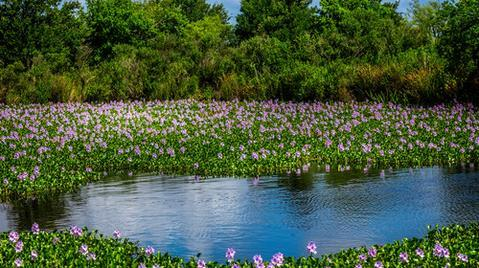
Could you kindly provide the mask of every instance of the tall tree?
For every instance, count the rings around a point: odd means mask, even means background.
[[[54,61],[60,65],[66,64],[73,59],[79,46],[82,41],[84,32],[79,15],[81,11],[81,6],[77,1],[46,0],[0,0],[0,61],[4,64],[9,64],[15,62],[20,62],[26,67],[30,67],[34,56],[40,54],[49,61]]]
[[[114,45],[125,44],[140,46],[145,43],[148,39],[153,38],[156,34],[155,22],[145,11],[142,4],[128,0],[87,0],[87,22],[90,29],[90,33],[87,39],[87,44],[94,50],[94,61],[97,62],[111,57]]]
[[[402,47],[402,38],[404,20],[400,14],[396,11],[397,7],[397,3],[384,3],[380,0],[321,0],[320,2],[319,31],[321,35],[324,49],[329,51],[325,55],[328,59],[343,58],[354,58],[363,57],[376,58],[383,54],[392,55],[398,52]]]
[[[439,51],[448,61],[448,69],[459,78],[460,86],[464,90],[463,94],[467,97],[479,97],[479,0],[462,0],[458,2],[446,2],[443,7],[441,14],[444,23],[442,27],[438,45]]]
[[[236,33],[240,40],[244,40],[252,37],[256,35],[266,35],[277,38],[283,41],[292,40],[302,33],[311,29],[314,19],[315,9],[311,7],[311,0],[241,0],[241,6],[240,13],[237,17]]]

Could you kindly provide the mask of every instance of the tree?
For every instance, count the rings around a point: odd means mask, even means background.
[[[311,0],[241,0],[241,6],[240,13],[237,17],[236,33],[240,40],[244,40],[252,37],[256,35],[266,35],[277,38],[283,41],[293,40],[298,36],[306,31],[310,30],[314,22],[315,9],[311,7]]]
[[[58,68],[70,64],[73,60],[77,50],[81,43],[85,33],[84,28],[80,20],[81,5],[75,1],[64,2],[60,0],[0,0],[0,48],[0,62],[6,65],[19,61],[27,68],[31,67],[34,56],[41,54],[48,61],[54,64]]]
[[[422,42],[430,44],[434,44],[439,36],[441,24],[439,13],[441,9],[441,4],[437,1],[431,1],[425,4],[421,4],[418,0],[414,0],[411,6],[411,23],[417,34],[416,35],[418,39]]]
[[[463,94],[467,97],[479,96],[479,0],[463,0],[456,3],[446,2],[441,12],[441,16],[444,23],[441,29],[441,33],[438,46],[439,52],[448,60],[448,68],[450,72],[456,75],[459,80],[459,87],[463,87]]]
[[[384,3],[380,0],[320,0],[319,32],[324,52],[324,57],[330,60],[341,58],[357,58],[366,57],[373,60],[383,55],[394,55],[403,48],[402,39],[404,20],[397,11],[397,3]]]
[[[155,23],[153,19],[147,15],[141,3],[137,3],[130,0],[87,0],[87,12],[86,19],[90,29],[90,33],[87,39],[87,44],[94,50],[94,62],[99,62],[103,60],[111,58],[113,47],[120,44],[129,44],[137,46],[142,46],[148,40],[156,36],[157,31],[155,27]]]

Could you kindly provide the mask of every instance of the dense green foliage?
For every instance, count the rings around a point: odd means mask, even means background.
[[[321,169],[328,171],[330,166],[339,170],[381,168],[432,165],[457,165],[477,162],[479,158],[479,112],[472,106],[456,105],[448,107],[441,105],[429,109],[378,103],[314,103],[248,102],[207,102],[184,100],[180,101],[130,102],[115,102],[92,105],[75,103],[69,104],[0,106],[0,199],[12,199],[30,197],[40,197],[53,193],[76,189],[87,182],[101,178],[104,172],[157,172],[203,176],[231,175],[236,176],[254,176],[290,172],[294,174],[308,169],[310,165],[321,165]]]
[[[186,98],[231,100],[236,99],[327,100],[372,100],[408,103],[432,103],[456,99],[468,101],[477,101],[479,73],[479,1],[465,0],[421,5],[416,1],[407,15],[397,12],[397,4],[374,0],[321,0],[319,7],[313,7],[309,0],[243,0],[236,25],[229,24],[226,13],[221,5],[210,5],[204,0],[151,0],[143,1],[121,0],[87,0],[84,8],[76,1],[46,0],[0,0],[0,102],[13,103],[34,103],[77,101],[100,101],[134,99],[175,99]]]
[[[452,225],[447,227],[431,229],[424,238],[405,239],[381,246],[377,245],[370,248],[357,248],[345,250],[338,253],[317,257],[312,254],[308,257],[284,257],[281,253],[275,254],[272,259],[259,262],[258,254],[253,260],[235,260],[233,255],[230,262],[221,263],[193,258],[187,260],[159,252],[155,253],[152,247],[144,248],[126,239],[120,238],[117,232],[112,238],[74,226],[69,230],[49,232],[43,231],[34,226],[31,232],[5,232],[0,234],[0,266],[5,267],[135,267],[223,267],[266,267],[269,263],[274,267],[400,267],[475,267],[479,264],[479,225],[475,222],[468,226]]]

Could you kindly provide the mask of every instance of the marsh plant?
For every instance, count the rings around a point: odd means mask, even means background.
[[[311,240],[304,248],[304,256],[296,258],[284,256],[280,251],[269,258],[257,254],[248,259],[235,259],[236,249],[227,247],[225,254],[225,261],[221,263],[206,260],[199,256],[186,259],[172,256],[158,251],[151,246],[141,247],[136,243],[120,237],[120,231],[116,230],[112,236],[107,236],[72,225],[68,230],[48,232],[40,229],[38,224],[34,224],[30,232],[20,232],[13,231],[0,233],[0,266],[5,267],[155,267],[195,267],[200,268],[211,267],[253,267],[257,268],[264,267],[370,267],[378,268],[383,267],[477,267],[479,263],[479,226],[476,222],[468,226],[456,225],[440,228],[436,227],[429,230],[428,234],[422,239],[405,239],[390,244],[348,249],[335,254],[323,255],[318,255],[316,243]]]
[[[308,170],[312,163],[320,166],[322,171],[360,169],[366,172],[372,167],[403,167],[429,165],[473,165],[479,158],[479,114],[474,106],[458,104],[448,106],[438,105],[431,108],[403,106],[390,103],[300,103],[269,101],[231,102],[182,100],[178,101],[132,102],[114,102],[95,104],[83,104],[77,103],[41,105],[0,106],[0,190],[3,200],[31,197],[41,197],[51,193],[72,190],[90,181],[97,180],[108,174],[121,172],[129,176],[142,172],[155,172],[167,174],[192,175],[197,180],[220,175],[255,177],[262,175],[284,173],[300,174]]]

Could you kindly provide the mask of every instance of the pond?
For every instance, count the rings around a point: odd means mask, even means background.
[[[308,255],[304,246],[311,240],[317,242],[319,254],[332,253],[348,247],[387,243],[404,237],[423,236],[427,230],[427,225],[461,223],[479,220],[479,171],[467,168],[455,169],[432,167],[419,169],[387,170],[383,173],[371,170],[366,174],[356,171],[322,173],[314,170],[299,176],[261,177],[258,183],[250,179],[213,178],[197,182],[191,177],[174,177],[146,175],[126,178],[115,177],[83,187],[77,192],[60,196],[47,201],[39,201],[26,204],[0,205],[0,231],[11,229],[29,229],[33,222],[38,222],[42,228],[65,228],[71,225],[85,226],[110,235],[117,229],[132,240],[139,240],[142,246],[151,245],[158,250],[182,257],[189,257],[201,252],[203,258],[223,262],[226,247],[234,247],[239,258],[250,258],[255,254],[261,254],[267,258],[279,251],[288,256]]]

